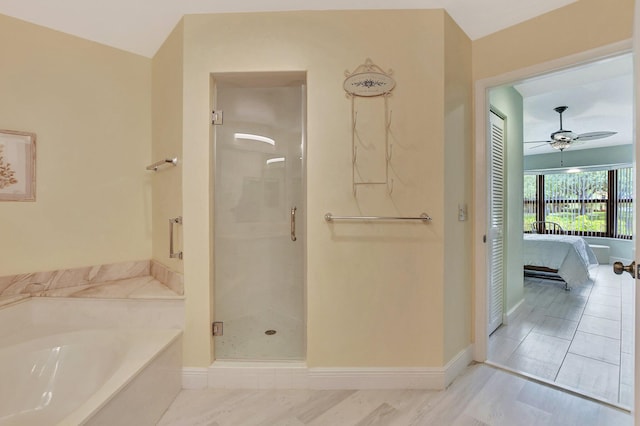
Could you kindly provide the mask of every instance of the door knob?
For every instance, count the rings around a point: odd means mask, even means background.
[[[630,264],[626,266],[621,262],[618,261],[613,264],[613,270],[615,274],[619,275],[623,273],[625,271],[629,273],[633,278],[636,278],[635,264],[635,260]]]

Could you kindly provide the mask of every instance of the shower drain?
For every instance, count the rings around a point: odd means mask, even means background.
[[[272,335],[276,334],[276,330],[275,330],[269,329],[271,330],[266,330],[265,333],[267,335]]]

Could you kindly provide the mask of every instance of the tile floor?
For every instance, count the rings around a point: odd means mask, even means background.
[[[599,265],[591,270],[593,281],[574,288],[567,293],[562,282],[535,278],[525,277],[525,299],[521,310],[510,324],[502,326],[491,335],[489,341],[489,361],[526,374],[548,381],[589,396],[624,407],[631,407],[633,399],[632,389],[633,379],[633,279],[627,274],[620,276],[613,274],[611,265]]]
[[[591,401],[494,368],[485,364],[470,365],[445,391],[414,390],[218,390],[210,389],[182,391],[159,422],[159,426],[186,426],[197,425],[220,426],[301,426],[305,425],[328,426],[431,426],[527,426],[531,425],[560,426],[631,426],[633,421],[630,415],[620,410]]]

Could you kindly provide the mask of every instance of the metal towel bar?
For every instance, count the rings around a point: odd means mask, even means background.
[[[169,219],[169,231],[170,235],[169,242],[169,257],[174,258],[183,259],[183,251],[178,252],[174,252],[174,229],[173,231],[174,224],[183,224],[182,216],[177,216],[179,217]]]
[[[344,220],[363,221],[367,220],[372,221],[410,221],[417,220],[421,221],[425,223],[429,222],[433,219],[426,213],[422,213],[419,217],[400,217],[370,216],[335,216],[331,213],[326,213],[324,216],[325,221],[332,222],[338,220]]]
[[[154,163],[146,167],[146,171],[147,170],[157,171],[159,167],[164,165],[167,164],[171,164],[175,166],[176,166],[178,161],[177,157],[173,157],[175,158],[167,158],[163,160]]]

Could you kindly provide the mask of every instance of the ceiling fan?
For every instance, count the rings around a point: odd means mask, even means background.
[[[558,150],[563,151],[575,142],[592,140],[605,138],[615,134],[618,132],[607,131],[589,132],[587,133],[577,134],[569,130],[563,129],[562,114],[569,108],[566,106],[559,106],[554,108],[555,111],[559,113],[560,129],[552,133],[549,140],[545,141],[529,141],[523,143],[538,143],[539,145],[530,148],[534,148],[548,144],[552,147]]]

